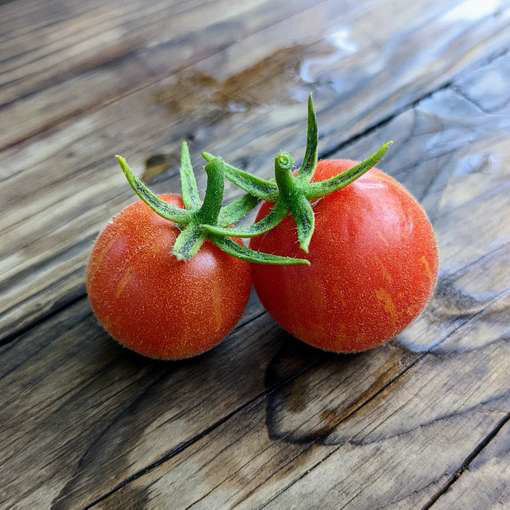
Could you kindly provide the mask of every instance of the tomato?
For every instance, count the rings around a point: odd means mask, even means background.
[[[438,276],[438,249],[434,231],[424,210],[409,192],[394,179],[378,169],[373,169],[350,185],[323,198],[314,205],[316,225],[307,256],[312,265],[285,267],[254,265],[252,269],[254,282],[260,300],[273,318],[287,331],[302,341],[324,350],[338,352],[353,352],[366,350],[380,345],[394,337],[419,315],[432,295]],[[295,257],[304,256],[298,245],[295,220],[289,216],[273,230],[250,241],[250,248],[264,252]],[[313,180],[319,181],[333,177],[353,166],[356,162],[348,160],[325,160],[319,162]],[[257,222],[271,211],[271,203],[264,203],[257,217]]]
[[[140,200],[124,209],[101,232],[96,242],[88,264],[87,287],[90,304],[100,323],[119,343],[145,356],[161,359],[178,359],[191,357],[209,350],[220,342],[237,323],[247,303],[251,286],[250,263],[226,254],[208,240],[191,260],[179,262],[172,253],[172,247],[180,231],[174,224],[156,214]],[[161,199],[172,205],[183,208],[182,199],[176,195],[162,195]]]

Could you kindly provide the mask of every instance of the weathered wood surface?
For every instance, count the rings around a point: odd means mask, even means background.
[[[0,152],[0,200],[5,211],[0,218],[1,245],[0,250],[0,338],[9,337],[84,294],[83,271],[89,249],[101,225],[132,198],[111,156],[116,152],[124,154],[138,169],[155,154],[168,153],[170,162],[175,162],[175,148],[182,137],[192,138],[196,164],[200,150],[208,147],[252,169],[268,174],[271,170],[270,159],[278,149],[300,150],[304,142],[305,97],[313,89],[321,115],[322,151],[327,153],[360,132],[370,128],[436,88],[444,86],[461,69],[500,50],[508,41],[510,6],[507,2],[489,2],[481,6],[478,0],[463,2],[398,1],[374,0],[366,3],[348,2],[340,6],[337,0],[325,0],[240,40],[194,66],[163,81],[121,97],[97,111],[74,115],[71,119]],[[174,165],[160,178],[159,190],[176,189]],[[66,82],[71,95],[96,88],[86,75],[80,85]],[[19,125],[19,121],[4,110],[1,125]]]
[[[84,111],[95,111],[102,105],[134,91],[229,47],[240,38],[248,36],[286,18],[292,18],[293,14],[313,5],[310,0],[298,0],[291,2],[270,2],[266,0],[245,0],[241,2],[194,0],[159,0],[148,5],[142,0],[100,2],[95,1],[81,2],[60,0],[52,3],[34,2],[31,10],[21,16],[17,4],[8,6],[4,18],[6,42],[2,52],[2,72],[0,82],[0,106],[11,127],[0,136],[0,147],[12,145],[22,139],[43,131]],[[39,18],[45,19],[46,23],[33,23]]]
[[[469,508],[485,508],[504,509],[510,507],[510,486],[508,482],[510,478],[510,460],[509,455],[510,433],[510,426],[507,421],[487,446],[470,462],[465,465],[454,485],[437,499],[437,505],[454,510]]]
[[[268,393],[190,447],[113,494],[98,506],[107,509],[122,501],[144,502],[147,508],[159,508],[172,498],[178,507],[209,508],[425,508],[447,487],[461,482],[465,462],[482,447],[489,436],[510,418],[509,344],[510,246],[510,183],[509,114],[510,94],[492,90],[508,76],[510,57],[504,56],[459,80],[450,87],[421,102],[348,148],[356,155],[372,149],[384,139],[400,137],[401,143],[385,166],[424,201],[435,223],[441,246],[442,273],[439,289],[427,312],[393,344],[373,352],[347,357],[316,355],[287,341],[268,365],[265,377]],[[482,486],[486,477],[492,483],[487,490],[472,488],[479,500],[465,494],[462,508],[490,508],[508,494],[508,479],[495,468],[479,475]],[[311,356],[315,364],[288,383],[288,363],[309,361]],[[505,467],[505,447],[503,438],[485,455],[489,460],[499,452]],[[439,508],[452,508],[448,492],[434,503]]]
[[[59,75],[43,45],[34,43],[29,31],[44,30],[43,8],[17,0],[0,7],[10,15],[8,40],[18,36],[26,53],[42,66],[27,88],[62,75],[61,88],[44,92],[30,107],[28,89],[8,98],[12,103],[0,113],[20,130],[0,154],[2,185],[1,297],[4,344],[0,349],[0,508],[232,508],[488,508],[508,505],[508,421],[510,414],[508,363],[510,272],[510,110],[508,36],[510,9],[506,2],[349,2],[281,3],[272,18],[262,2],[245,3],[263,18],[239,14],[238,40],[211,50],[211,55],[197,64],[183,51],[174,63],[155,64],[161,74],[140,77],[134,69],[142,62],[166,61],[165,45],[150,54],[128,50],[136,39],[141,47],[172,40],[170,32],[155,34],[164,24],[164,6],[185,6],[181,2],[154,3],[155,16],[133,3],[118,15],[132,22],[129,32],[142,34],[126,42],[121,29],[110,45],[124,45],[126,73],[134,79],[123,89],[108,64],[97,64],[95,47]],[[99,225],[131,198],[111,161],[112,152],[124,152],[140,169],[151,155],[165,153],[164,164],[148,170],[158,189],[176,188],[175,169],[165,170],[182,135],[191,137],[197,163],[199,150],[207,146],[267,175],[272,154],[279,148],[303,149],[304,96],[314,89],[320,112],[323,152],[359,158],[390,138],[399,142],[383,165],[424,203],[439,234],[442,272],[438,293],[424,315],[393,343],[376,351],[354,356],[332,356],[303,346],[278,329],[254,299],[237,329],[220,347],[199,359],[177,363],[159,363],[133,356],[113,343],[97,325],[83,296],[83,265]],[[60,12],[63,37],[78,18],[90,29],[114,4],[69,2],[69,11]],[[83,90],[86,109],[64,99],[61,115],[44,108],[23,128],[10,108],[19,100],[24,112],[47,100],[48,107],[75,87]],[[198,16],[201,10],[221,2],[189,2],[190,15],[208,27],[222,20]],[[21,22],[21,14],[33,16],[30,27]],[[54,49],[65,53],[67,46],[60,41]],[[151,85],[180,68],[176,75]]]

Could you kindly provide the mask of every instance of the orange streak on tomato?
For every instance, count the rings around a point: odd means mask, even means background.
[[[134,277],[133,272],[128,266],[118,283],[117,286],[115,293],[115,298],[119,298],[123,291],[126,287],[130,280]]]
[[[427,275],[431,281],[434,281],[435,280],[435,276],[432,271],[430,267],[430,265],[425,256],[421,256],[420,258],[420,262],[421,262]]]
[[[378,266],[384,279],[388,284],[392,284],[393,283],[393,279],[390,273],[386,268],[384,263],[380,257],[379,256],[375,256],[375,260],[378,262],[379,266]]]
[[[397,310],[392,298],[391,294],[384,289],[380,288],[375,291],[376,297],[382,304],[393,327],[397,324],[398,315]]]

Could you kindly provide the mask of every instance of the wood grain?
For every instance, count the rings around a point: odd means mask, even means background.
[[[353,1],[340,10],[337,2],[329,0],[261,30],[175,76],[139,90],[95,111],[82,114],[40,135],[0,152],[0,198],[6,210],[0,221],[3,242],[0,251],[2,295],[0,299],[0,336],[6,339],[83,295],[83,275],[88,251],[101,225],[132,198],[113,162],[113,152],[122,152],[136,168],[142,168],[145,161],[162,152],[172,164],[178,141],[184,137],[193,139],[194,161],[202,148],[214,150],[253,170],[268,175],[271,158],[278,149],[302,150],[305,109],[302,104],[308,92],[314,89],[320,113],[323,151],[327,153],[356,134],[370,128],[434,89],[446,85],[455,73],[507,43],[504,28],[509,25],[510,9],[505,3],[492,2],[472,15],[473,2],[419,2],[395,1],[391,6],[400,13],[394,17],[383,0],[360,4]],[[175,166],[157,178],[156,190],[176,190]],[[369,20],[378,19],[378,30],[374,34]],[[182,83],[190,84],[190,94],[182,94]],[[82,88],[95,88],[86,78]],[[289,38],[288,25],[295,29]]]
[[[135,53],[116,59],[116,41],[126,41],[123,33],[106,35],[104,60],[98,54],[101,38],[82,54],[75,22],[89,34],[108,21],[117,3],[59,2],[48,4],[19,0],[0,5],[9,28],[0,37],[9,66],[17,59],[29,69],[32,56],[41,66],[20,90],[0,89],[12,103],[0,112],[2,123],[20,129],[0,153],[0,232],[0,323],[0,508],[102,508],[106,509],[243,508],[398,508],[504,507],[509,504],[505,476],[509,417],[508,338],[510,223],[510,112],[508,35],[510,8],[504,1],[406,2],[402,0],[313,4],[283,1],[273,13],[263,13],[264,1],[243,3],[236,22],[223,24],[220,10],[207,19],[198,18],[223,2],[155,2],[138,17],[140,2],[119,3],[119,28],[139,35],[125,42]],[[175,147],[182,136],[193,139],[194,160],[205,146],[267,176],[276,149],[303,150],[304,99],[312,89],[320,111],[323,154],[361,158],[390,138],[399,141],[383,165],[424,203],[437,229],[441,251],[441,280],[435,297],[422,317],[389,346],[356,356],[333,356],[304,346],[277,328],[254,297],[237,330],[218,348],[198,359],[169,364],[143,359],[118,347],[96,323],[84,298],[83,269],[93,239],[104,221],[131,199],[110,155],[122,151],[144,175],[159,190],[175,189]],[[217,36],[206,59],[187,61],[176,46],[176,62],[158,64],[172,54],[172,34],[159,34],[172,6],[180,9],[192,27],[209,27]],[[155,75],[137,76],[138,48],[157,48],[142,61],[155,63]],[[78,60],[51,67],[68,51]],[[60,97],[65,105],[63,116],[50,110]],[[62,88],[38,88],[60,78]],[[123,75],[133,80],[119,88]],[[187,37],[174,44],[186,49]],[[115,79],[118,64],[126,71]]]
[[[448,485],[448,491],[443,494],[435,501],[434,509],[450,509],[479,508],[506,509],[510,504],[510,490],[508,482],[510,475],[509,445],[510,441],[510,426],[507,421],[483,451],[470,462],[466,464],[460,472],[456,473],[455,477]]]
[[[2,482],[0,506],[24,508],[38,507],[69,508],[82,507],[110,490],[123,480],[182,449],[244,405],[265,392],[264,371],[268,361],[277,353],[283,335],[266,315],[256,316],[226,342],[209,354],[190,361],[169,364],[147,360],[131,354],[117,346],[96,323],[84,299],[2,349],[2,369],[0,384],[2,388],[1,431],[1,455],[0,478]],[[313,362],[314,356],[288,364],[287,371],[290,378]]]
[[[287,364],[297,358],[308,359],[309,353],[297,351],[292,341],[284,345],[266,369],[267,396],[259,398],[193,445],[98,503],[97,508],[111,508],[142,500],[145,508],[334,508],[422,508],[433,502],[440,508],[503,508],[506,500],[505,459],[499,460],[507,452],[506,427],[510,417],[508,319],[510,284],[508,265],[510,224],[507,220],[510,211],[509,94],[491,93],[491,83],[501,83],[510,62],[506,55],[454,82],[453,86],[426,99],[349,148],[355,153],[376,146],[382,138],[400,136],[402,141],[386,167],[423,199],[433,217],[441,247],[442,274],[438,292],[423,316],[391,345],[375,351],[353,356],[322,355],[320,361],[289,382],[285,382]],[[488,467],[476,476],[488,480],[488,488],[475,491],[474,499],[468,494],[470,467],[501,463],[502,473]],[[442,497],[434,499],[460,473],[460,477]],[[487,437],[501,428],[495,439],[485,448]],[[463,507],[455,498],[464,489]]]
[[[0,63],[0,111],[10,129],[4,131],[0,137],[0,147],[9,146],[54,126],[85,111],[93,111],[105,104],[145,86],[229,47],[239,39],[265,28],[310,6],[310,0],[272,3],[262,0],[249,0],[233,4],[225,0],[208,1],[204,0],[180,1],[160,0],[149,5],[142,1],[113,1],[93,2],[80,3],[56,2],[50,7],[42,3],[36,13],[48,22],[35,26],[28,32],[8,31],[6,41],[2,45],[2,59]]]

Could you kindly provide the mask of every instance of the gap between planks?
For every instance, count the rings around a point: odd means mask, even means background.
[[[433,507],[444,494],[456,483],[469,467],[473,461],[495,438],[499,432],[506,424],[510,422],[510,412],[501,419],[501,420],[477,446],[473,450],[466,458],[462,465],[450,478],[444,485],[430,500],[423,508],[422,510],[428,510]]]

